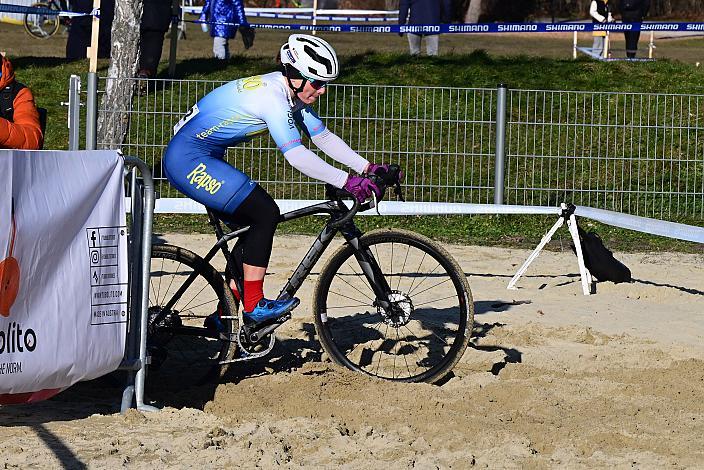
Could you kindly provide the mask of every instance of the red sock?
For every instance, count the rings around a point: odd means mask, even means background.
[[[244,312],[250,312],[254,310],[260,300],[264,297],[263,292],[263,280],[250,281],[244,280]]]
[[[234,288],[231,284],[230,287],[230,288],[236,301],[240,302],[239,301],[241,300],[241,296],[236,286]]]

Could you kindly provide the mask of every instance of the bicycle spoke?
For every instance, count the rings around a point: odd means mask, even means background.
[[[354,305],[346,305],[342,306],[326,307],[329,309],[336,309],[351,308],[364,307],[368,307],[368,304],[358,304]],[[350,299],[353,300],[357,300],[355,299]]]
[[[420,272],[420,268],[422,265],[424,260],[427,255],[428,254],[424,252],[421,260],[416,271],[416,272]],[[414,278],[408,290],[410,291],[408,292],[412,291],[413,287],[415,283],[415,278]]]
[[[452,280],[448,278],[444,280],[419,292],[415,292],[411,293],[409,291],[409,295],[413,294],[414,295],[419,295],[425,292],[449,281],[451,281]]]
[[[358,347],[363,345],[366,343],[362,342],[359,342],[361,343],[357,343],[348,353],[344,354],[349,357]],[[375,328],[383,322],[380,321],[370,326],[369,328],[374,330],[379,331]],[[350,328],[340,329],[339,329],[335,331],[340,331],[342,332],[352,330],[351,326]]]
[[[390,264],[390,270],[388,270],[392,273],[394,272],[393,268],[394,250],[394,244],[392,241],[391,245],[391,249]]]
[[[373,303],[374,299],[370,297],[366,294],[348,282],[338,273],[337,274],[336,272],[335,277],[340,279],[340,280],[346,284],[351,288],[355,290],[361,295],[365,296],[368,299]],[[355,276],[356,275],[358,279],[361,275],[355,272]],[[354,271],[353,267],[351,271]],[[354,299],[352,300],[356,300],[358,299]]]
[[[423,345],[428,352],[430,352],[430,349],[426,346],[423,343],[420,339],[417,334],[413,333],[407,325],[404,325],[404,328],[410,332],[412,336],[416,338],[419,345]],[[418,351],[414,348],[414,353],[417,359],[416,364],[421,367],[423,359],[418,355]]]
[[[155,294],[154,289],[154,283],[153,276],[150,276],[150,287],[151,287],[149,292],[150,296],[149,295],[150,306],[156,305],[158,304],[158,300],[156,297],[152,303],[152,296]]]
[[[157,303],[161,303],[160,300],[160,294],[161,288],[162,276],[159,276],[159,280],[156,297],[157,297]],[[160,272],[163,273],[164,271],[164,263],[165,259],[161,257],[161,267]]]
[[[197,308],[208,304],[212,304],[214,302],[219,302],[219,299],[215,298],[215,299],[208,300],[200,304],[192,306],[187,310],[192,311]],[[181,311],[185,311],[185,308],[184,310]],[[206,316],[208,315],[203,315]]]
[[[425,325],[430,325],[449,330],[453,330],[452,329],[447,327],[447,322],[439,321],[433,319],[429,319],[425,318],[422,321],[416,318],[412,321],[416,321]],[[458,324],[452,323],[453,326],[458,327]]]
[[[348,326],[350,327],[341,328],[337,328],[334,330],[338,333],[346,332],[350,331],[354,331],[360,327],[356,327]],[[376,330],[377,332],[381,332],[375,327],[380,324],[384,322],[378,322],[374,324],[365,328],[367,328]]]
[[[410,251],[410,245],[407,245],[406,255],[404,259],[403,265],[399,277],[396,290],[400,290],[400,285],[402,276],[400,275],[404,273],[405,273],[405,269],[408,258]]]
[[[195,300],[195,298],[203,292],[208,286],[207,284],[203,286],[200,291],[193,296],[188,302],[188,303],[181,308],[181,310],[186,310],[189,306],[191,302]]]
[[[335,294],[346,299],[353,301],[357,301],[359,300],[352,297],[350,297],[335,291],[330,291],[331,294]],[[366,306],[368,304],[361,304],[362,306]]]
[[[182,265],[180,261],[178,265],[172,274],[171,281],[167,287],[164,296],[162,300],[165,300],[175,279],[179,272]]]
[[[417,289],[425,282],[426,278],[427,279],[433,274],[434,274],[436,269],[441,266],[439,262],[433,269],[430,273],[426,274],[422,281],[418,283],[418,285],[414,287]],[[411,289],[409,289],[409,295],[412,295],[414,291]]]
[[[356,279],[361,279],[365,281],[368,280],[366,276],[361,270],[360,272],[356,271],[354,263],[348,262],[349,269],[354,273]],[[357,289],[349,283],[350,287],[355,288],[361,295],[365,295],[369,299],[373,301],[374,299],[371,298],[358,289]],[[374,295],[374,293],[370,286],[366,282],[362,282],[363,285],[368,288],[370,292]],[[340,275],[338,273],[336,276]],[[343,278],[343,282],[345,282]]]
[[[421,306],[436,302],[453,298],[457,298],[457,294],[453,294],[455,295],[450,295],[450,296],[437,299],[433,299],[429,301],[425,302],[415,305],[416,308]]]
[[[403,356],[404,362],[406,366],[406,368],[410,377],[411,373],[408,363],[407,356],[405,353]],[[398,328],[397,330],[397,335],[398,333]]]
[[[396,334],[396,352],[394,355],[393,365],[392,374],[392,378],[394,378],[396,377],[395,372],[395,367],[396,361],[398,354],[398,347],[399,341],[398,328],[395,328]]]
[[[451,346],[445,339],[441,337],[436,333],[434,331],[429,329],[425,329],[429,334],[430,335],[434,336],[439,340],[446,346],[450,347]],[[415,321],[420,323],[420,321],[419,320],[415,320]]]
[[[383,354],[381,350],[382,349],[377,349],[377,350],[379,353],[377,364],[377,369],[375,375],[379,376],[378,375],[379,367],[380,367],[381,357]],[[388,331],[388,326],[389,328],[388,324],[383,336],[385,339]],[[384,340],[382,340],[380,347],[384,344]]]

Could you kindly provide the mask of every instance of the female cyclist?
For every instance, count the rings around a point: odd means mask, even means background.
[[[326,84],[338,77],[339,63],[335,52],[328,42],[314,36],[293,34],[281,48],[278,59],[280,69],[276,72],[234,80],[214,90],[200,100],[174,128],[174,135],[165,152],[163,164],[167,178],[179,191],[217,212],[225,220],[252,227],[244,241],[242,258],[244,279],[243,312],[246,320],[259,323],[273,320],[289,312],[299,304],[299,299],[269,300],[263,297],[263,282],[271,254],[273,237],[280,215],[279,208],[269,194],[241,171],[223,160],[227,149],[268,131],[288,162],[304,174],[350,192],[361,202],[371,197],[372,190],[379,195],[379,188],[363,174],[385,171],[387,166],[371,164],[330,131],[310,107],[324,93]],[[299,129],[306,133],[315,145],[327,155],[361,175],[351,175],[328,164],[303,145]]]

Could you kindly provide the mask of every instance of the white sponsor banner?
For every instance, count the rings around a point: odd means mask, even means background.
[[[123,358],[127,321],[127,235],[125,217],[122,157],[115,151],[26,151],[0,150],[0,313],[0,402],[32,401],[38,397],[44,398],[79,381],[94,378],[115,370]]]

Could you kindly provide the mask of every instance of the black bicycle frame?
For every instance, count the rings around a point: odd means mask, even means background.
[[[322,203],[291,211],[281,215],[279,221],[284,222],[308,216],[320,214],[331,214],[331,219],[322,230],[296,269],[278,295],[277,299],[287,299],[293,297],[338,232],[342,233],[345,239],[354,249],[354,254],[365,276],[368,280],[376,296],[379,307],[386,308],[390,306],[388,295],[391,290],[379,266],[368,247],[364,246],[360,243],[361,232],[356,226],[352,220],[339,228],[334,228],[330,225],[343,217],[350,210],[340,201],[327,201]],[[228,242],[245,234],[250,229],[249,225],[224,234],[221,219],[208,209],[209,221],[214,227],[218,240],[203,259],[208,263],[214,258],[218,251],[222,251],[227,263],[226,269],[227,277],[234,279],[240,292],[244,291],[241,283],[243,276],[241,269],[228,247]],[[172,309],[175,304],[195,279],[198,274],[194,271],[164,307],[161,316]]]

